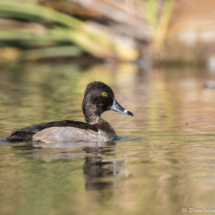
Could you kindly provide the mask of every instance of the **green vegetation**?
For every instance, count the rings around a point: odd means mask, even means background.
[[[80,55],[82,50],[96,57],[103,58],[107,58],[112,56],[114,51],[120,60],[134,60],[137,56],[137,52],[132,48],[120,42],[116,42],[107,34],[73,17],[46,7],[37,4],[27,3],[22,4],[12,1],[7,2],[5,1],[0,1],[0,17],[3,18],[2,22],[7,22],[7,28],[0,30],[0,44],[2,45],[14,43],[18,46],[30,48],[43,48],[47,54],[47,46],[55,46],[55,53],[59,52],[59,56],[68,55],[68,48],[63,49],[61,44],[72,44],[79,48],[80,51],[75,50],[71,55]],[[27,23],[33,23],[22,29],[19,27]],[[44,51],[40,49],[40,53]],[[15,22],[10,21],[15,19]],[[36,22],[38,25],[34,26]]]
[[[36,60],[45,58],[68,57],[76,58],[85,54],[108,61],[133,61],[140,57],[146,56],[147,59],[158,60],[166,59],[170,62],[200,62],[204,61],[209,55],[209,51],[199,46],[206,42],[210,43],[212,39],[207,36],[198,36],[200,31],[213,29],[214,24],[213,14],[208,14],[209,18],[205,18],[206,12],[201,12],[201,5],[197,5],[200,11],[193,9],[191,15],[187,7],[192,9],[192,2],[169,0],[138,0],[132,1],[128,0],[122,1],[108,0],[91,0],[86,4],[86,0],[59,0],[55,1],[47,0],[27,0],[20,2],[13,0],[0,0],[0,63],[7,61],[22,61]],[[191,29],[193,33],[192,36],[182,33],[182,37],[178,37],[180,32]],[[202,17],[201,23],[197,18],[194,22],[192,17]],[[186,46],[193,42],[193,48]],[[213,7],[208,3],[207,8]],[[198,44],[197,38],[202,41]],[[213,54],[212,48],[210,53]]]
[[[153,28],[153,34],[152,38],[153,42],[153,51],[155,54],[159,54],[159,53],[162,49],[162,47],[167,36],[169,23],[171,18],[171,14],[173,10],[173,7],[175,0],[160,1],[156,0],[148,0],[150,1],[146,1],[147,13],[146,12],[148,22]]]

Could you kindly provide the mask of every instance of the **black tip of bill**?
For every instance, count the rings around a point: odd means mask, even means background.
[[[113,105],[109,108],[112,110],[120,113],[129,115],[133,116],[133,113],[125,109],[114,99],[113,101]]]
[[[129,115],[133,116],[133,113],[129,111],[127,111],[127,115]]]

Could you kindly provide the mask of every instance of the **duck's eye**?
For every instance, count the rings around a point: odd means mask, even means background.
[[[107,94],[106,92],[105,92],[103,92],[103,96],[105,96],[106,98]]]

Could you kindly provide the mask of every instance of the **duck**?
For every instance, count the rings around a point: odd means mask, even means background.
[[[133,113],[127,110],[120,105],[115,98],[114,93],[111,87],[102,82],[96,81],[88,84],[85,91],[83,100],[82,105],[82,109],[86,122],[73,121],[69,120],[49,122],[39,124],[23,128],[16,131],[11,134],[10,136],[5,139],[10,142],[20,142],[25,141],[40,142],[48,144],[54,143],[65,142],[75,142],[79,141],[90,142],[108,142],[113,141],[117,139],[116,133],[111,125],[100,116],[106,111],[112,110],[124,114],[133,116]]]

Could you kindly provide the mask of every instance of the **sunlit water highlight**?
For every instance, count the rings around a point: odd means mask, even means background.
[[[108,66],[97,66],[86,70],[72,66],[26,65],[21,67],[13,66],[1,68],[0,73],[0,189],[0,214],[34,215],[71,214],[162,214],[169,215],[182,213],[182,208],[215,208],[215,107],[215,90],[203,88],[204,81],[214,79],[213,74],[203,69],[187,68],[145,71],[130,65],[123,65],[114,69]],[[108,143],[64,143],[47,147],[43,145],[37,146],[31,143],[19,143],[13,144],[2,141],[13,131],[26,126],[43,122],[69,119],[83,121],[81,106],[84,91],[87,84],[95,79],[105,82],[113,88],[116,97],[122,106],[134,113],[134,117],[124,115],[110,111],[102,115],[114,127],[118,136],[117,141]]]

